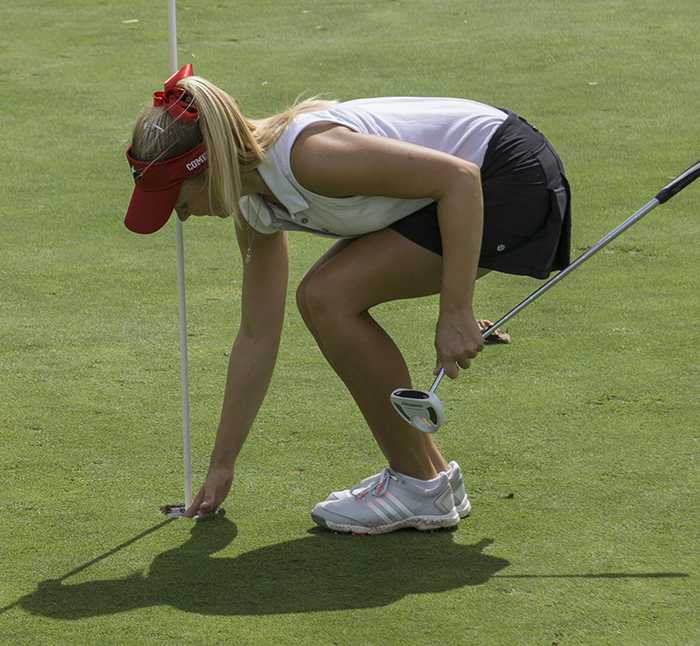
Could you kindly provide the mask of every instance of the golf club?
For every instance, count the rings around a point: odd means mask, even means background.
[[[664,203],[700,176],[700,161],[698,161],[658,192],[656,196],[621,224],[606,235],[557,274],[550,279],[482,333],[482,338],[486,338],[502,325],[539,297],[658,205]],[[429,391],[400,388],[393,391],[389,398],[395,410],[415,428],[424,432],[433,433],[444,423],[444,413],[442,404],[435,393],[445,373],[444,366],[437,376]]]

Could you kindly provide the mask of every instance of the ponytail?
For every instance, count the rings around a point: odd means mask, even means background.
[[[178,85],[189,92],[192,96],[200,116],[199,121],[204,143],[208,153],[209,201],[214,204],[213,198],[217,197],[226,215],[238,213],[238,205],[242,188],[241,171],[246,172],[254,169],[264,160],[264,151],[253,134],[255,126],[243,116],[234,99],[219,88],[199,76],[191,76],[179,81]]]

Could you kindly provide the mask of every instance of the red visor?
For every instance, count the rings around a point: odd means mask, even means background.
[[[208,158],[204,143],[178,156],[159,162],[140,161],[131,156],[131,146],[126,153],[136,185],[127,210],[124,222],[126,227],[134,232],[144,234],[152,233],[160,229],[168,220],[176,204],[181,186],[186,180],[203,172],[208,166]]]

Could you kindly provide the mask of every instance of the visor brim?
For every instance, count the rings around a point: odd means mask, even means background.
[[[136,186],[133,192],[124,220],[124,224],[130,231],[141,234],[149,234],[157,231],[164,226],[172,214],[180,192],[181,184],[159,191],[145,191]]]

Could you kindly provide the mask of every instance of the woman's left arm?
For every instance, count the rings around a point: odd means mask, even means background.
[[[292,170],[297,180],[308,190],[332,197],[352,195],[378,195],[408,199],[430,197],[437,202],[443,252],[443,267],[440,300],[440,315],[436,337],[437,371],[441,365],[451,379],[458,377],[458,366],[466,368],[483,346],[481,333],[473,315],[472,302],[480,252],[483,223],[483,202],[479,169],[476,165],[443,152],[388,138],[356,133],[340,125],[321,132],[302,133],[296,141],[291,154]]]
[[[466,176],[459,178],[438,203],[438,214],[443,252],[443,268],[440,298],[440,310],[435,341],[437,356],[435,376],[443,366],[447,375],[454,380],[458,375],[458,367],[468,368],[470,362],[483,348],[484,342],[473,312],[473,302],[474,288],[477,276],[483,227],[483,200],[479,169],[472,165],[475,170],[465,169]]]
[[[459,174],[438,202],[438,215],[443,251],[443,272],[440,303],[441,311],[455,309],[472,308],[474,285],[477,275],[483,226],[483,202],[479,170],[477,166],[472,165]]]

